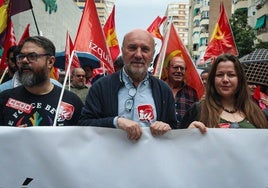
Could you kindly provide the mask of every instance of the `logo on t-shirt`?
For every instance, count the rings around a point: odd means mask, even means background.
[[[138,115],[140,120],[142,121],[151,122],[154,118],[153,108],[152,105],[139,105],[138,108]]]
[[[6,104],[6,106],[14,109],[18,110],[27,114],[30,114],[33,108],[34,107],[30,104],[25,103],[21,101],[13,99],[14,98],[9,98]]]
[[[58,119],[59,121],[70,120],[72,118],[74,111],[74,106],[68,103],[62,101],[60,107]]]

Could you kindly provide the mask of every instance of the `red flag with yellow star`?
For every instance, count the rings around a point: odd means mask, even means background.
[[[220,14],[218,20],[216,24],[210,41],[207,47],[204,55],[204,59],[205,61],[212,58],[213,59],[220,55],[224,53],[230,53],[236,56],[238,56],[238,52],[233,35],[232,30],[227,17],[223,3],[224,2],[221,2],[220,7]]]
[[[167,18],[165,15],[163,18],[162,18],[158,16],[147,29],[147,31],[151,33],[154,37],[159,38],[161,40],[163,40],[163,37],[160,32],[159,29],[161,25]]]
[[[104,34],[106,38],[106,41],[110,51],[113,62],[115,61],[120,53],[120,49],[119,44],[116,33],[115,26],[115,6],[114,6],[111,13],[106,22],[103,28]]]
[[[185,82],[190,86],[195,89],[198,95],[199,99],[203,96],[204,92],[204,88],[201,79],[195,66],[191,58],[187,49],[184,45],[182,41],[179,37],[173,23],[170,23],[170,24],[166,33],[164,37],[164,40],[160,50],[158,59],[157,63],[155,67],[154,74],[155,76],[164,80],[167,78],[167,74],[166,69],[168,63],[173,57],[178,56],[182,57],[184,60],[187,68],[186,71],[185,76],[186,74]]]

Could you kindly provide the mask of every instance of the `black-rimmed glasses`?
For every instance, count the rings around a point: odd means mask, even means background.
[[[130,88],[128,91],[128,95],[132,98],[127,99],[125,103],[125,108],[129,113],[132,109],[134,104],[134,97],[136,94],[137,90],[134,88]]]
[[[181,66],[172,66],[170,67],[176,71],[180,70],[181,71],[185,71],[187,69],[185,67]]]
[[[37,61],[38,58],[45,56],[49,56],[51,55],[47,53],[43,54],[38,54],[34,52],[26,54],[18,54],[16,57],[16,59],[17,63],[21,63],[24,59],[26,56],[26,58],[29,62],[33,62]]]

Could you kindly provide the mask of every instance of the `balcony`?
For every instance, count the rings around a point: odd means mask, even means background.
[[[267,0],[255,0],[256,8],[258,11],[260,9],[265,5],[266,1]]]
[[[248,6],[248,1],[246,0],[237,0],[237,2],[233,4],[234,11],[235,10],[243,8],[247,8]]]
[[[205,25],[209,25],[209,18],[205,18],[201,20],[200,23],[201,26]]]
[[[209,33],[207,31],[206,33],[202,32],[204,33],[200,33],[200,38],[208,38],[209,37]]]
[[[200,33],[201,28],[199,27],[194,27],[193,29],[193,33],[197,33],[195,32]]]
[[[263,42],[268,42],[268,31],[267,26],[266,28],[262,28],[257,31],[256,30],[256,35],[258,39],[259,39]]]

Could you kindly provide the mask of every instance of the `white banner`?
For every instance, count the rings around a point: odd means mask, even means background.
[[[213,187],[222,188],[268,188],[268,130],[238,129],[209,129],[204,136],[197,129],[191,130],[173,130],[160,137],[152,137],[148,128],[143,128],[143,136],[138,142],[128,140],[125,132],[117,129],[88,127],[36,127],[26,128],[0,127],[0,188],[108,188],[207,188]]]

